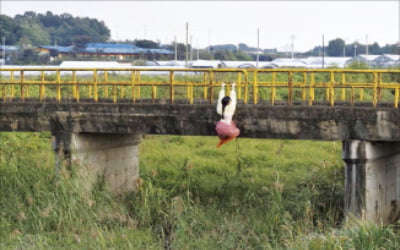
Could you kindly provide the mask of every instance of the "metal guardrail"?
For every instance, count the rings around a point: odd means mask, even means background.
[[[375,107],[382,101],[393,103],[394,107],[398,108],[400,89],[400,69],[386,70],[315,69],[207,69],[145,68],[45,68],[17,68],[0,68],[0,88],[2,101],[24,101],[28,98],[36,98],[40,101],[70,102],[81,102],[87,100],[94,102],[102,102],[106,100],[111,100],[115,103],[130,101],[134,103],[141,99],[145,98],[153,100],[163,99],[173,103],[178,99],[187,99],[190,104],[196,99],[208,100],[209,104],[214,102],[221,83],[236,83],[238,96],[244,103],[263,103],[267,102],[273,105],[278,101],[284,101],[289,105],[293,105],[294,101],[300,101],[311,106],[316,100],[328,102],[332,107],[337,102],[347,102],[351,105],[358,101],[368,101]]]

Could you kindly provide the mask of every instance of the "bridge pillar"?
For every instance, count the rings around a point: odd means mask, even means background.
[[[345,165],[345,214],[363,219],[390,224],[400,219],[400,142],[371,142],[365,141],[354,140],[350,141],[344,141],[342,155]]]
[[[57,155],[68,159],[68,165],[75,168],[77,174],[83,178],[85,187],[90,189],[92,185],[100,178],[104,178],[106,187],[115,193],[122,193],[135,190],[137,184],[137,180],[139,176],[139,159],[138,155],[139,151],[138,147],[142,137],[142,134],[111,134],[89,133],[74,133],[60,134],[54,135],[53,145]]]

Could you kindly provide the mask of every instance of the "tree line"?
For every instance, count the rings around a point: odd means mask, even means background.
[[[40,45],[55,44],[63,46],[67,46],[74,45],[78,47],[90,42],[106,42],[110,37],[110,31],[103,21],[100,21],[96,19],[84,17],[85,18],[74,17],[70,14],[55,15],[49,11],[44,14],[38,14],[32,11],[28,11],[21,15],[17,15],[12,18],[5,15],[0,15],[0,29],[2,32],[1,36],[5,38],[6,45],[18,45],[25,47],[35,45]]]
[[[0,36],[5,38],[6,45],[19,45],[23,48],[28,48],[32,46],[55,44],[62,46],[73,46],[77,49],[84,48],[87,43],[98,43],[110,41],[110,30],[103,21],[86,17],[74,17],[70,14],[66,13],[60,15],[56,15],[49,11],[44,14],[38,14],[32,11],[28,11],[23,14],[12,17],[4,15],[0,15],[0,28],[1,32]],[[255,60],[257,48],[251,47],[239,42],[238,46],[233,44],[211,45],[204,49],[200,49],[197,53],[197,48],[193,48],[190,44],[188,49],[191,53],[191,58],[196,59],[198,55],[200,59],[235,60]],[[317,46],[306,52],[300,53],[296,53],[296,57],[319,56],[343,56],[350,57],[356,55],[367,53],[367,45],[356,42],[347,44],[342,38],[337,38],[329,41],[325,47]],[[151,41],[151,40],[142,39],[138,40],[113,41],[113,42],[130,43],[142,48],[164,48],[173,51],[177,48],[177,60],[184,60],[186,55],[186,45],[182,43],[174,43],[162,45],[158,42]],[[395,44],[387,44],[381,47],[377,42],[368,45],[368,54],[400,54],[400,46]],[[278,53],[276,49],[262,49],[259,58],[262,62],[272,60],[278,57],[283,57],[288,56],[283,53]]]

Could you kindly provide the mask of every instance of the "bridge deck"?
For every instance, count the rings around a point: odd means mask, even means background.
[[[0,131],[57,131],[63,131],[79,133],[98,133],[129,134],[140,133],[215,136],[215,123],[221,118],[215,113],[215,104],[186,104],[140,103],[71,103],[63,102],[59,103],[23,102],[0,102]],[[367,103],[365,105],[349,106],[338,106],[322,105],[318,106],[296,105],[289,106],[283,105],[239,104],[234,119],[241,132],[241,137],[256,138],[336,140],[351,140],[355,139],[373,141],[400,141],[400,127],[398,123],[400,119],[400,113],[397,109],[390,107],[373,107]]]

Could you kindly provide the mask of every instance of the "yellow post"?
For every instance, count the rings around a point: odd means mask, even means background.
[[[174,87],[174,71],[170,71],[169,77],[170,85],[170,100],[171,104],[174,103],[174,90],[175,92]]]
[[[132,98],[132,102],[135,103],[135,79],[136,81],[135,72],[133,71],[131,71],[131,90]]]
[[[76,82],[74,80],[74,71],[71,72],[72,76],[72,95],[73,99],[77,100],[76,99],[77,93],[77,89]]]
[[[395,90],[395,100],[394,105],[397,109],[398,108],[399,96],[399,87],[396,87]]]
[[[30,88],[30,85],[28,80],[24,85],[26,90],[25,95],[26,98],[29,98],[30,90],[29,92]]]
[[[39,100],[42,101],[44,100],[45,88],[45,72],[43,71],[41,71],[41,81],[39,91]]]
[[[113,82],[113,103],[117,103],[117,89],[116,82]]]
[[[207,79],[207,72],[203,72],[203,86],[204,84],[203,93],[203,98],[206,99],[207,99],[207,89],[206,85]]]
[[[314,72],[311,72],[310,75],[310,79],[309,96],[309,106],[312,106],[313,104],[315,91],[314,90],[315,83]]]
[[[257,79],[257,75],[258,71],[256,70],[254,70],[253,75],[253,103],[256,104],[257,104],[258,100],[258,90]]]
[[[363,101],[364,93],[364,89],[361,87],[359,90],[359,100],[362,101]]]
[[[382,74],[380,71],[378,74],[378,100],[381,101],[382,95],[382,90],[381,86],[382,80]]]
[[[273,87],[271,89],[271,104],[273,105],[275,104],[276,96],[276,87],[274,87],[276,83],[276,72],[272,72],[272,81]]]
[[[246,70],[244,74],[245,78],[244,83],[245,84],[244,93],[244,103],[247,104],[248,102],[248,84],[249,82],[248,73]]]
[[[302,91],[302,101],[305,102],[306,100],[306,89],[307,77],[307,73],[305,72],[303,72],[303,79],[302,86],[303,84]]]
[[[25,100],[24,89],[24,72],[22,69],[20,72],[20,97],[23,102]]]
[[[288,99],[287,101],[289,106],[291,106],[293,102],[292,91],[293,77],[293,73],[294,72],[290,71],[288,73]]]
[[[194,88],[193,84],[194,83],[190,84],[189,89],[190,87],[190,104],[193,104],[194,102]]]
[[[190,85],[191,84],[187,85],[186,90],[186,96],[190,103]]]
[[[137,88],[137,98],[140,98],[141,96],[141,89],[140,85],[141,81],[140,75],[140,71],[136,71],[136,83],[137,83],[139,84]]]
[[[14,84],[15,82],[14,71],[11,71],[10,78],[11,84],[12,82],[11,87],[11,98],[15,98],[15,88]]]
[[[330,106],[334,106],[334,98],[335,100],[334,91],[334,85],[335,81],[334,76],[334,71],[331,71],[330,74],[330,86],[329,91],[330,89],[329,96],[330,102]]]
[[[213,101],[213,86],[214,76],[213,71],[209,71],[209,79],[210,77],[209,82],[210,86],[209,91],[209,99],[211,105]]]
[[[75,90],[75,97],[74,97],[78,103],[80,99],[79,84],[77,83],[76,72],[74,69],[72,72],[72,79],[74,86],[73,90],[74,88]]]
[[[108,98],[109,95],[108,90],[109,79],[108,78],[108,71],[104,71],[104,81],[105,85],[103,86],[104,96],[106,98]]]
[[[346,88],[344,87],[342,87],[341,92],[341,100],[344,101],[345,101],[346,97],[346,91],[345,93]],[[346,81],[345,74],[343,71],[341,74],[341,82],[342,86],[344,86]]]
[[[378,99],[378,92],[377,94],[378,88],[377,90],[378,86],[378,80],[376,72],[374,72],[373,75],[373,81],[374,79],[373,86],[373,100],[372,100],[374,108],[375,107],[377,107]]]
[[[56,98],[57,102],[60,102],[61,100],[61,81],[60,72],[58,69],[56,72],[56,81],[57,85],[56,90]]]
[[[121,85],[120,88],[120,98],[125,98],[125,85]]]
[[[93,73],[93,85],[94,97],[94,101],[97,102],[98,102],[98,74],[97,70],[94,70]]]
[[[6,100],[6,84],[4,81],[2,84],[3,88],[2,86],[2,94],[3,102],[7,101]]]
[[[241,99],[241,89],[242,91],[241,82],[242,82],[241,77],[242,72],[238,72],[237,83],[237,92],[238,96],[237,94],[238,99]]]

